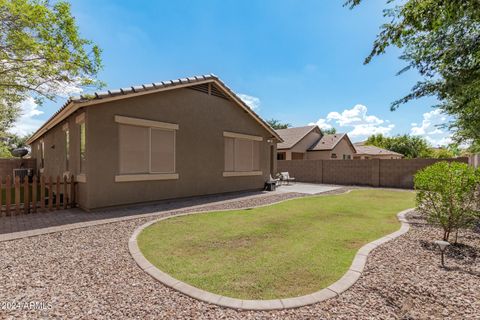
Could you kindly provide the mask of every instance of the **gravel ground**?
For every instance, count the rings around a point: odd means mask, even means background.
[[[222,308],[196,301],[160,284],[138,268],[128,252],[127,242],[134,229],[150,219],[132,220],[0,243],[1,259],[0,266],[0,308],[10,302],[25,303],[36,302],[48,304],[44,310],[28,310],[24,309],[0,310],[0,318],[135,319],[313,319],[325,318],[348,319],[478,319],[480,314],[480,264],[477,258],[480,254],[480,235],[465,231],[461,233],[460,240],[464,245],[448,249],[446,260],[448,269],[439,268],[439,255],[431,243],[442,235],[439,230],[425,225],[417,217],[410,217],[415,223],[408,233],[376,249],[369,258],[364,274],[354,286],[339,297],[310,306],[292,310],[268,312],[245,312]],[[226,204],[229,208],[249,206],[278,201],[283,198],[299,197],[293,193],[252,200],[247,200]],[[209,210],[220,209],[213,205]]]

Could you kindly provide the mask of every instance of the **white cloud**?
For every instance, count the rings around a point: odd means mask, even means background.
[[[252,96],[245,94],[237,94],[237,96],[241,98],[252,110],[259,108],[260,104],[260,99],[257,97]]]
[[[38,109],[38,105],[32,97],[29,97],[20,104],[21,114],[20,116],[9,130],[9,132],[23,136],[34,132],[43,124],[44,120],[39,119],[38,116],[42,115],[44,112]],[[46,85],[41,89],[52,91],[58,96],[64,98],[70,97],[72,95],[77,95],[83,92],[79,81],[72,83],[66,83],[61,81],[57,81]]]
[[[310,123],[307,125],[316,125],[322,129],[331,129],[333,126],[331,124],[327,123],[327,120],[322,118],[315,122]]]
[[[81,87],[80,79],[76,79],[73,83],[67,83],[63,81],[56,81],[49,83],[46,84],[42,86],[41,87],[42,90],[53,92],[58,96],[63,98],[67,98],[73,95],[78,95],[84,91]]]
[[[9,131],[9,132],[20,135],[24,135],[29,134],[35,131],[40,127],[43,122],[43,120],[37,118],[44,112],[39,110],[37,105],[32,97],[29,97],[20,104],[21,112],[21,116],[17,120]]]
[[[440,109],[436,109],[429,112],[423,114],[423,119],[420,125],[417,123],[411,123],[411,135],[417,135],[422,136],[434,146],[441,146],[446,145],[452,142],[451,136],[451,132],[447,130],[441,130],[438,126],[446,123],[450,119],[446,115],[442,113]]]
[[[362,104],[357,104],[350,109],[346,109],[342,112],[330,112],[325,119],[321,118],[315,124],[322,128],[327,128],[336,127],[338,131],[347,131],[349,136],[352,138],[365,138],[373,134],[382,134],[387,135],[392,131],[395,126],[394,124],[390,124],[388,120],[384,120],[374,115],[368,115],[368,108]]]

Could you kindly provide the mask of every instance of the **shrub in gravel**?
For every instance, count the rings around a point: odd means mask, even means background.
[[[444,233],[443,240],[448,242],[451,232],[457,232],[461,228],[473,226],[480,215],[477,204],[478,198],[478,189],[480,185],[480,170],[476,170],[467,164],[456,162],[448,162],[442,161],[423,169],[416,174],[414,178],[414,184],[417,191],[417,207],[420,212],[425,215],[427,219],[430,223],[440,225],[443,229]]]

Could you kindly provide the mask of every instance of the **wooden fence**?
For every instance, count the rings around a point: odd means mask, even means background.
[[[0,216],[9,216],[41,212],[45,212],[75,207],[75,187],[76,183],[73,175],[69,178],[65,177],[61,178],[58,175],[56,178],[40,176],[39,180],[36,176],[30,178],[26,177],[22,180],[17,176],[13,180],[11,176],[6,176],[4,180],[1,176],[0,179]]]

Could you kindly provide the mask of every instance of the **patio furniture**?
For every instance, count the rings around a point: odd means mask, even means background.
[[[294,177],[290,177],[289,172],[283,172],[279,173],[282,175],[280,177],[281,181],[282,181],[288,185],[289,184],[291,183],[289,182],[295,182],[295,178]]]
[[[265,184],[265,189],[268,191],[275,191],[276,187],[279,185],[280,181],[280,179],[274,179],[270,174],[268,182],[267,180]]]

